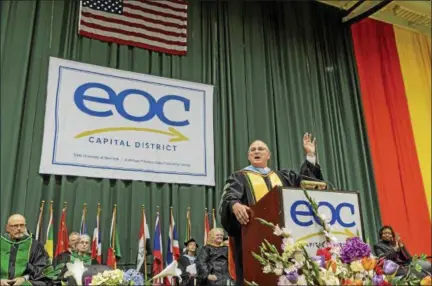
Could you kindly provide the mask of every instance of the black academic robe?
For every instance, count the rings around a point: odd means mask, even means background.
[[[69,250],[64,252],[63,252],[58,255],[55,257],[54,258],[52,264],[55,269],[57,265],[61,264],[65,264],[70,261],[71,253]]]
[[[390,242],[380,240],[377,244],[374,245],[374,251],[376,255],[376,256],[391,260],[399,264],[400,265],[408,265],[412,262],[412,258],[410,254],[405,247],[399,248],[399,250],[395,250]]]
[[[86,266],[93,265],[98,265],[99,263],[96,259],[92,259],[89,254],[82,257],[76,252],[70,253],[72,252],[66,251],[65,251],[54,258],[53,263],[53,267],[55,268],[60,264],[64,264],[63,268],[58,277],[58,281],[56,282],[62,281],[66,282],[67,281],[74,278],[65,278],[64,276],[67,271],[67,268],[66,263],[71,262],[72,264],[74,259],[80,259]]]
[[[179,258],[178,263],[178,267],[182,272],[181,276],[182,282],[179,284],[182,286],[193,286],[194,284],[194,279],[197,279],[197,277],[191,277],[190,273],[186,271],[186,268],[191,265],[193,264],[187,256],[183,255]],[[200,285],[199,281],[197,281],[196,285]],[[194,262],[195,263],[196,259]]]
[[[227,282],[231,280],[230,277],[228,267],[228,246],[222,246],[204,245],[201,249],[197,257],[196,262],[197,272],[200,283],[196,285],[227,285]],[[214,281],[206,279],[210,274],[215,275],[218,279]]]
[[[10,240],[9,235],[2,235],[1,238],[0,254],[1,264],[1,279],[12,279],[28,275],[28,281],[34,285],[45,285],[51,282],[51,279],[45,276],[43,271],[51,265],[50,259],[42,243],[29,236],[19,240]]]
[[[232,206],[237,202],[249,206],[253,205],[258,201],[254,191],[254,183],[248,177],[247,172],[252,172],[243,169],[232,174],[226,181],[221,200],[219,210],[221,218],[221,224],[228,234],[234,241],[234,258],[236,269],[236,285],[243,285],[242,245],[241,236],[241,225],[237,220],[232,210]],[[256,174],[261,176],[264,180],[268,191],[272,190],[274,186],[271,179],[275,173],[283,187],[299,187],[302,180],[323,180],[323,176],[319,164],[315,165],[306,160],[302,165],[300,169],[300,175],[292,171],[283,170],[279,171],[271,171],[271,173],[264,175]]]

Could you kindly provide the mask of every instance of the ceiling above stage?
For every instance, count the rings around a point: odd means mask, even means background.
[[[431,1],[393,1],[388,4],[370,16],[371,18],[384,22],[407,28],[413,30],[426,34],[431,35]],[[365,1],[343,19],[346,20],[362,13],[370,9],[383,1]],[[354,1],[318,0],[317,1],[346,10],[350,9],[354,5],[360,1],[356,0]]]

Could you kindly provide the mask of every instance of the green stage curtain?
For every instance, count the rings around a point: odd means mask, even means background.
[[[137,249],[141,204],[145,205],[152,238],[156,208],[160,205],[164,248],[165,254],[169,220],[169,207],[173,206],[180,239],[185,237],[186,210],[191,205],[192,221],[192,235],[202,245],[204,225],[204,208],[217,208],[225,179],[230,173],[247,165],[247,151],[250,141],[261,139],[267,142],[272,152],[271,168],[291,168],[297,171],[303,161],[302,136],[307,130],[317,137],[319,160],[326,178],[341,189],[356,190],[360,192],[366,235],[374,240],[381,221],[362,112],[349,28],[342,26],[338,10],[310,1],[294,2],[190,1],[188,19],[188,55],[183,57],[166,55],[145,50],[83,38],[77,35],[79,1],[1,1],[1,225],[11,213],[22,213],[27,217],[29,229],[34,232],[41,200],[46,200],[43,231],[48,221],[48,201],[54,200],[55,236],[58,230],[61,211],[64,200],[68,202],[67,223],[69,231],[79,229],[83,203],[88,203],[87,227],[90,232],[95,225],[96,206],[99,201],[102,207],[102,230],[104,257],[109,243],[109,227],[113,204],[118,204],[117,222],[123,257],[118,265],[126,267],[135,263]],[[216,186],[211,187],[91,178],[66,176],[41,176],[38,172],[42,145],[48,62],[51,56],[125,70],[215,85],[214,118]]]

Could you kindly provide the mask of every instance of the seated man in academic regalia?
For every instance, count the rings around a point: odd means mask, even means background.
[[[55,257],[54,256],[53,262],[52,264],[54,268],[59,264],[63,263],[64,264],[70,261],[70,255],[71,257],[73,251],[75,251],[80,237],[80,234],[77,232],[73,232],[69,234],[68,241],[68,249]]]
[[[196,280],[196,265],[194,271],[190,272],[192,265],[195,264],[197,248],[199,247],[195,240],[191,238],[184,243],[186,248],[183,255],[179,259],[178,263],[178,267],[182,272],[181,276],[182,280],[181,285],[187,286],[200,285]]]
[[[276,186],[289,187],[299,187],[302,180],[323,180],[323,178],[320,167],[316,162],[315,149],[315,138],[313,141],[311,134],[306,133],[303,138],[303,144],[306,155],[306,159],[300,169],[300,174],[288,170],[274,171],[268,168],[267,164],[271,154],[267,145],[263,142],[258,140],[253,142],[250,146],[248,152],[248,158],[251,164],[243,169],[232,174],[227,180],[223,192],[220,204],[219,210],[223,227],[228,233],[230,237],[230,250],[234,253],[235,271],[231,271],[233,267],[230,264],[230,273],[235,273],[236,285],[243,285],[242,245],[241,236],[241,225],[246,225],[249,221],[249,206],[254,205],[270,191]]]
[[[27,231],[25,218],[22,215],[16,214],[10,217],[6,225],[6,234],[2,235],[0,239],[0,271],[1,285],[45,285],[52,280],[44,275],[44,270],[50,266],[50,259],[42,244],[30,236]]]

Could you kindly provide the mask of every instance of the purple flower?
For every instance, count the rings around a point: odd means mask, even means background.
[[[372,280],[373,285],[381,285],[384,281],[384,276],[382,275],[375,275]]]
[[[313,256],[312,259],[317,263],[319,267],[325,268],[325,258],[322,256]]]
[[[367,257],[371,255],[371,250],[369,246],[365,243],[358,237],[352,237],[354,238],[349,238],[347,239],[345,245],[341,248],[340,257],[341,255],[341,260],[345,263],[349,263],[356,260],[362,259],[363,257]]]
[[[290,283],[294,284],[297,283],[298,279],[298,275],[297,271],[292,271],[290,272],[286,275],[286,276]]]
[[[383,268],[384,274],[388,275],[392,275],[393,274],[398,270],[399,266],[398,264],[390,260],[385,260],[383,266]]]

